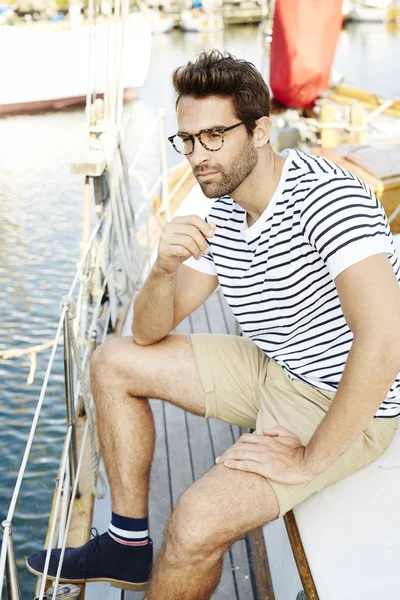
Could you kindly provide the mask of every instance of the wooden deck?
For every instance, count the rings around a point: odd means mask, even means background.
[[[213,419],[206,421],[167,403],[156,400],[151,400],[157,435],[156,447],[151,478],[150,509],[150,532],[157,553],[161,546],[165,526],[170,514],[180,495],[196,479],[214,465],[215,457],[231,446],[240,434],[238,427],[228,425]],[[221,582],[213,598],[220,600],[273,600],[273,593],[270,587],[263,534],[261,530],[250,536],[237,541],[225,555],[223,573]],[[180,325],[177,332],[189,332],[236,333],[236,321],[218,289],[208,301]],[[124,600],[141,600],[145,594],[124,591],[121,596]],[[261,569],[256,567],[261,564]]]

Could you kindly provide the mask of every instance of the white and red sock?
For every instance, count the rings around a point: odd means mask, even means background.
[[[148,517],[137,519],[125,517],[112,512],[112,519],[108,531],[110,537],[120,544],[128,546],[144,546],[149,543],[148,522]]]

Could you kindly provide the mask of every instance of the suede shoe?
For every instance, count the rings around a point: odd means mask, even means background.
[[[114,587],[134,591],[140,591],[146,589],[152,566],[153,553],[152,540],[145,546],[125,546],[113,540],[107,532],[101,535],[95,530],[94,538],[81,547],[75,548],[66,548],[64,556],[60,579],[60,583],[73,583],[108,582]],[[39,576],[43,574],[46,556],[46,550],[33,553],[28,559],[26,563],[28,570]],[[58,567],[61,549],[53,549],[51,554],[47,578],[55,581]]]

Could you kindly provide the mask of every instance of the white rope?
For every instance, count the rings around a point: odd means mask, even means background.
[[[93,419],[90,400],[87,388],[77,341],[74,330],[73,323],[75,316],[75,310],[73,298],[65,296],[62,301],[62,305],[67,305],[68,318],[68,325],[70,333],[71,344],[77,372],[78,379],[80,384],[80,391],[84,404],[89,430],[90,448],[91,470],[92,492],[95,497],[99,499],[104,498],[107,492],[107,486],[104,477],[99,471],[99,456],[97,450]],[[97,492],[97,484],[99,480],[102,488],[101,492]]]
[[[36,429],[48,384],[49,379],[62,329],[66,312],[65,307],[62,311],[47,368],[40,395],[34,415],[28,439],[14,489],[7,516],[7,521],[12,522],[22,482],[24,476]],[[5,572],[5,558],[7,554],[8,539],[7,528],[3,538],[0,566],[0,599],[1,597],[2,589]]]
[[[367,116],[366,121],[369,123],[374,119],[393,105],[396,100],[394,99],[388,99],[379,106]]]
[[[81,467],[83,460],[84,450],[85,448],[87,435],[88,431],[89,421],[87,420],[85,427],[83,436],[82,440],[82,444],[77,467],[76,476],[71,496],[70,508],[69,509],[66,527],[62,545],[61,550],[58,568],[57,571],[52,600],[56,600],[56,596],[57,590],[59,583],[60,577],[65,551],[67,538],[69,531],[72,519],[74,505],[77,493]]]
[[[112,216],[112,230],[110,234],[111,245],[113,249],[111,254],[115,259],[115,249],[118,248],[118,256],[124,276],[124,282],[120,284],[114,276],[114,283],[121,294],[129,293],[131,296],[135,293],[141,282],[141,269],[143,258],[140,253],[136,239],[136,220],[125,172],[122,154],[119,142],[119,135],[116,128],[112,133],[109,128],[101,134],[100,139],[106,160],[110,179],[110,201]]]
[[[334,121],[322,123],[316,119],[310,118],[303,119],[309,126],[314,127],[318,130],[331,129],[343,129],[347,131],[354,132],[359,132],[366,131],[367,128],[364,126],[358,126],[349,124],[345,122]]]
[[[67,433],[65,440],[62,457],[62,462],[60,472],[60,483],[57,492],[56,501],[51,524],[47,550],[46,555],[42,578],[39,594],[39,600],[43,600],[49,565],[51,552],[53,547],[53,540],[56,527],[60,501],[63,488],[62,482],[64,481],[68,462],[68,449],[71,442],[72,430],[72,426],[68,426]]]

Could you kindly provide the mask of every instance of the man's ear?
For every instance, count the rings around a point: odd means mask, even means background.
[[[256,127],[253,132],[253,137],[256,148],[261,148],[267,145],[269,141],[271,135],[272,127],[272,123],[269,117],[264,116],[259,119],[257,119],[256,123]]]

